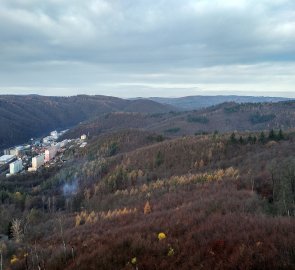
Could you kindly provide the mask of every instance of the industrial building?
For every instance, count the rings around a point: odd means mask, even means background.
[[[3,151],[5,156],[6,155],[10,155],[10,149],[8,148],[9,149],[4,149]]]
[[[9,152],[9,155],[12,155],[17,156],[17,149],[15,148],[11,148]]]
[[[23,146],[17,146],[12,148],[6,149],[4,150],[4,154],[7,155],[13,155],[18,157],[26,153],[25,152],[25,151],[30,149],[30,145],[27,145]]]
[[[10,175],[16,174],[17,173],[21,171],[22,171],[23,167],[22,161],[23,160],[19,159],[11,163],[10,164]]]
[[[4,155],[0,157],[0,165],[8,164],[9,163],[15,160],[16,158],[16,156],[14,155]]]

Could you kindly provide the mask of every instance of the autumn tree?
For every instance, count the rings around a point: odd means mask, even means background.
[[[148,214],[151,213],[152,209],[151,211],[151,207],[149,201],[147,201],[144,207],[144,214]]]

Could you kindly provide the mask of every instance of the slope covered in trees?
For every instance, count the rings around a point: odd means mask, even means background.
[[[146,101],[126,100],[113,97],[101,96],[88,96],[84,95],[68,97],[48,97],[35,95],[19,96],[8,95],[6,96],[0,96],[0,149],[10,145],[23,143],[33,137],[41,136],[54,129],[71,127],[82,121],[88,120],[103,114],[111,112],[124,111],[130,112],[159,113],[168,112],[175,109],[168,105],[164,105],[148,100]]]
[[[68,161],[63,167],[44,169],[37,174],[14,176],[8,179],[0,179],[1,191],[0,233],[9,233],[13,240],[4,242],[5,266],[15,269],[30,268],[39,264],[44,269],[150,269],[294,269],[294,246],[295,241],[294,218],[295,132],[272,130],[265,132],[251,132],[189,136],[171,139],[141,130],[132,129],[103,134],[90,140],[85,148],[73,147],[65,153]],[[19,223],[20,231],[13,228]],[[65,186],[72,191],[65,193]]]
[[[121,130],[127,128],[140,128],[157,132],[167,136],[178,136],[208,133],[213,133],[214,131],[223,132],[229,132],[234,130],[241,131],[253,131],[275,129],[286,129],[295,127],[295,101],[271,103],[247,103],[243,104],[231,103],[225,103],[204,109],[200,110],[184,112],[154,113],[156,114],[126,113],[111,113],[97,118],[91,121],[83,123],[69,131],[66,137],[73,138],[77,137],[84,132],[86,132],[93,136],[107,132],[111,132]]]
[[[244,103],[258,103],[287,101],[292,99],[277,97],[263,97],[251,96],[221,95],[214,96],[191,96],[175,98],[168,98],[154,97],[149,99],[164,104],[168,104],[183,110],[193,110],[200,109],[216,105],[227,102]]]

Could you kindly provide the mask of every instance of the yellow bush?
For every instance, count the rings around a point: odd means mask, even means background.
[[[169,257],[174,255],[174,249],[171,247],[170,246],[167,254],[168,257],[169,255]]]
[[[135,256],[134,258],[132,258],[131,262],[134,266],[137,262],[137,258]]]
[[[158,237],[159,241],[164,240],[166,237],[165,233],[161,232],[158,234]]]
[[[14,264],[18,262],[19,260],[16,255],[13,255],[10,261],[11,264]]]
[[[75,218],[75,225],[76,227],[80,225],[81,225],[82,221],[82,218],[80,214],[77,214]]]

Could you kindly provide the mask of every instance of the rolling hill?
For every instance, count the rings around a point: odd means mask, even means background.
[[[24,174],[0,178],[1,195],[0,206],[0,233],[6,234],[14,220],[21,220],[22,236],[20,242],[14,237],[5,241],[4,267],[8,269],[32,269],[38,264],[49,270],[85,269],[156,269],[161,270],[172,269],[294,269],[294,170],[295,132],[286,132],[283,139],[259,141],[249,140],[249,136],[259,136],[260,132],[242,133],[243,142],[233,141],[230,133],[226,134],[192,136],[152,141],[158,134],[136,130],[122,130],[90,139],[83,150],[78,145],[64,152],[70,159],[62,168],[44,168],[35,174]],[[70,195],[62,192],[65,185],[73,187],[76,191]],[[119,151],[111,152],[104,149],[111,149],[116,143]]]
[[[88,133],[92,136],[96,136],[100,134],[121,130],[128,128],[138,128],[157,132],[169,137],[206,133],[211,133],[215,131],[221,132],[238,131],[253,131],[275,129],[287,129],[295,127],[295,101],[286,101],[288,102],[268,103],[246,103],[242,104],[234,103],[225,103],[199,110],[184,112],[175,112],[151,114],[131,113],[111,113],[97,118],[91,121],[85,122],[70,130],[65,136],[67,138],[75,138],[84,132]]]
[[[225,95],[218,95],[216,96],[191,96],[176,98],[168,98],[152,97],[149,99],[164,104],[168,104],[183,110],[192,110],[204,108],[208,107],[222,103],[228,102],[245,103],[253,103],[272,102],[287,101],[291,99],[280,97],[265,97],[247,96]]]
[[[36,137],[44,134],[54,129],[71,127],[83,121],[91,119],[103,114],[111,112],[128,112],[161,113],[168,112],[174,109],[172,106],[160,104],[149,100],[138,100],[131,101],[113,97],[103,96],[89,96],[83,95],[67,97],[49,97],[34,95],[20,96],[6,95],[0,97],[0,149],[12,145],[24,142],[32,137]]]

